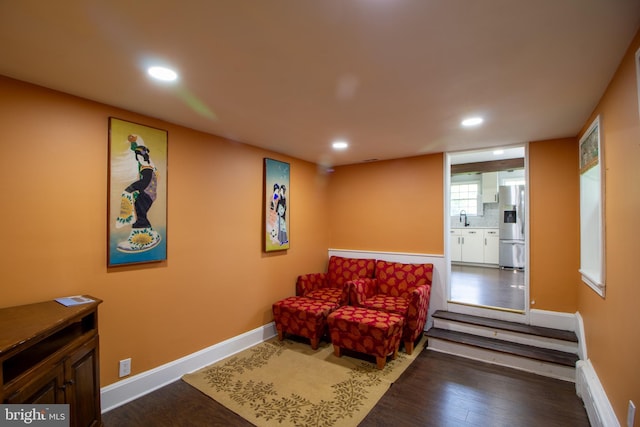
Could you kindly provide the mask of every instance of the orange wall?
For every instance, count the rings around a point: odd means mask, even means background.
[[[396,160],[338,167],[331,177],[328,197],[330,213],[331,248],[435,254],[444,254],[444,182],[443,154],[437,154]],[[530,195],[531,209],[531,268],[530,285],[533,308],[574,313],[577,309],[577,271],[579,259],[578,244],[579,229],[576,220],[578,209],[577,143],[575,139],[531,142],[529,152]],[[565,206],[570,213],[558,219],[556,207]]]
[[[424,156],[339,167],[335,168],[330,181],[328,199],[330,229],[331,233],[330,244],[332,248],[433,254],[444,254],[443,181],[443,154]]]
[[[596,116],[600,114],[601,144],[604,158],[605,172],[605,186],[606,298],[602,298],[584,284],[579,285],[579,309],[584,321],[589,357],[622,425],[626,425],[626,414],[628,401],[633,400],[636,407],[640,407],[640,334],[637,329],[640,324],[640,286],[636,279],[639,256],[637,223],[640,212],[640,119],[634,54],[640,47],[640,32],[638,32],[617,72],[592,116],[585,124],[583,133]],[[640,413],[636,411],[635,426],[640,426]]]
[[[2,274],[0,308],[76,294],[91,294],[105,301],[100,307],[101,365],[101,386],[116,382],[118,361],[131,356],[134,375],[271,322],[271,302],[294,293],[297,274],[324,270],[328,244],[324,177],[318,175],[315,165],[64,94],[0,77],[0,130],[0,192],[3,202],[0,211],[0,270]],[[166,262],[107,269],[106,262],[107,167],[107,131],[109,115],[169,130],[168,194],[168,258]],[[291,162],[290,225],[291,250],[268,254],[262,252],[262,173],[264,156]]]
[[[530,209],[529,214],[531,237],[529,241],[530,247],[530,308],[572,313],[577,310],[579,267],[579,199],[578,144],[575,138],[541,141],[529,144],[528,160],[529,166],[529,193]]]

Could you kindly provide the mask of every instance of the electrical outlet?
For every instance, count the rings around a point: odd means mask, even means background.
[[[628,406],[627,423],[627,427],[633,427],[634,423],[635,414],[635,410],[636,408],[634,403],[630,399]]]
[[[126,358],[128,359],[121,360],[119,363],[119,377],[124,377],[131,374],[131,358]]]

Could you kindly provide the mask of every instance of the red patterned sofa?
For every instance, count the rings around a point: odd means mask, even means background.
[[[347,282],[360,278],[372,278],[374,274],[375,259],[365,259],[331,256],[328,265],[327,273],[312,273],[299,276],[296,283],[296,295],[331,302],[340,305],[344,305],[348,304],[349,292]]]
[[[375,278],[363,278],[351,281],[349,285],[349,300],[351,305],[380,310],[401,315],[405,318],[402,339],[407,353],[411,355],[416,340],[423,332],[427,317],[433,273],[433,264],[404,264],[378,260],[375,266]]]

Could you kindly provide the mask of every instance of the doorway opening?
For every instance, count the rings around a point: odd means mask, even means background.
[[[521,314],[525,314],[528,291],[527,241],[528,237],[526,147],[520,146],[507,148],[447,154],[448,173],[446,205],[448,219],[447,223],[449,272],[448,277],[448,303],[452,304]]]

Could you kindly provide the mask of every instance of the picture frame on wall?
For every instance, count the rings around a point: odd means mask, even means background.
[[[167,257],[167,187],[168,131],[116,118],[110,116],[108,135],[109,142],[108,189],[108,258],[107,262],[109,267],[124,265],[165,261]]]
[[[600,155],[599,120],[595,120],[581,139],[579,144],[580,160],[580,173],[583,174],[599,163]]]
[[[265,220],[264,235],[264,248],[265,252],[279,251],[290,249],[289,228],[290,208],[290,164],[288,163],[268,158],[264,158],[264,216]]]

